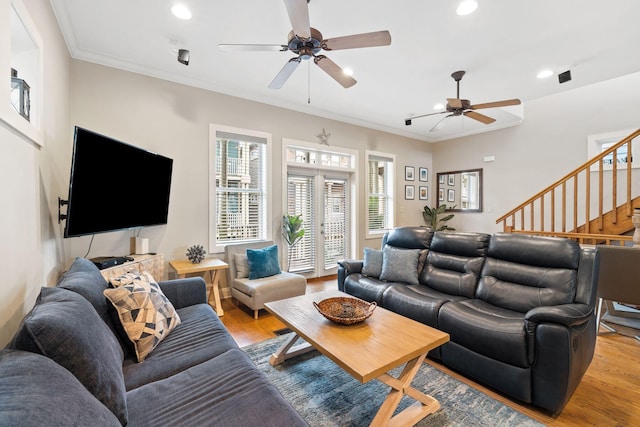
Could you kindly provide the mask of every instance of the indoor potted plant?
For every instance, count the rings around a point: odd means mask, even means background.
[[[291,252],[291,248],[301,240],[305,233],[305,231],[302,227],[303,219],[298,215],[294,215],[284,214],[283,219],[282,234],[284,238],[288,245],[288,250],[287,267],[287,271],[289,271],[291,260],[292,253]]]
[[[424,206],[423,213],[423,217],[426,224],[434,231],[453,231],[456,229],[444,224],[453,218],[455,214],[449,214],[442,216],[448,208],[446,204],[441,204],[435,208],[431,208],[427,205]],[[451,209],[455,208],[454,205]]]

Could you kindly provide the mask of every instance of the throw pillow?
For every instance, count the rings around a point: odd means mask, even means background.
[[[246,254],[234,254],[235,267],[236,271],[236,278],[240,279],[249,277],[249,268],[248,259]]]
[[[275,275],[281,273],[278,257],[278,249],[277,244],[260,249],[247,249],[246,251],[249,267],[249,279],[252,280]]]
[[[68,370],[99,400],[125,425],[127,421],[126,391],[122,367],[123,361],[123,352],[116,338],[102,320],[90,303],[83,297],[72,291],[60,288],[42,288],[34,307],[25,317],[21,326],[10,344],[10,348],[41,354],[53,360]]]
[[[382,271],[380,277],[381,280],[397,282],[403,282],[414,285],[419,284],[418,275],[418,264],[420,249],[394,249],[387,246],[382,250],[383,254]]]
[[[128,283],[117,288],[104,290],[104,294],[117,310],[119,318],[128,337],[133,344],[138,362],[142,362],[156,347],[181,321],[179,316],[174,307],[168,299],[162,292],[158,284],[143,275],[141,277],[135,278]]]
[[[109,283],[112,287],[117,288],[131,283],[136,280],[142,280],[148,282],[153,282],[155,281],[151,275],[147,272],[137,273],[139,272],[128,272],[120,276],[109,279]]]
[[[381,274],[382,269],[383,255],[382,251],[370,248],[364,248],[364,256],[362,272],[364,276],[379,278]]]

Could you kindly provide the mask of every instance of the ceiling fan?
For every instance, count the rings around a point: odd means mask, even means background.
[[[448,113],[444,118],[437,122],[429,132],[439,130],[443,125],[445,120],[450,117],[463,115],[485,124],[495,123],[495,119],[475,111],[475,110],[500,107],[516,105],[522,104],[519,99],[513,99],[472,105],[468,99],[460,99],[460,81],[465,74],[465,71],[456,71],[450,75],[456,81],[457,89],[457,98],[447,98],[447,103],[445,111],[409,117],[405,121],[405,125],[411,125],[413,119]]]
[[[271,82],[268,88],[277,89],[282,87],[298,66],[302,60],[308,60],[312,58],[315,64],[345,88],[349,88],[355,84],[356,80],[330,59],[324,55],[319,54],[322,49],[327,51],[390,45],[391,37],[389,31],[382,31],[325,39],[317,29],[310,27],[308,4],[309,0],[284,0],[285,5],[293,30],[289,33],[287,45],[253,44],[219,44],[219,49],[225,51],[290,51],[298,55],[288,61]]]

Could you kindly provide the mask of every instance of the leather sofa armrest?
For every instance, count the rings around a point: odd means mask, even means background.
[[[206,293],[206,283],[202,277],[189,277],[185,278],[170,280],[158,283],[162,291],[176,309],[187,307],[193,305],[204,303],[207,304]]]
[[[338,261],[338,265],[343,268],[346,276],[350,274],[357,273],[361,273],[363,265],[363,260],[342,260]]]
[[[543,306],[532,309],[525,315],[525,319],[528,329],[530,324],[534,327],[538,324],[543,322],[560,324],[569,327],[578,326],[587,322],[593,315],[593,308],[586,304],[574,303],[554,306]]]
[[[338,272],[337,270],[338,278],[338,289],[344,292],[344,283],[347,276],[354,273],[360,273],[362,269],[363,265],[363,260],[342,260],[338,262]]]

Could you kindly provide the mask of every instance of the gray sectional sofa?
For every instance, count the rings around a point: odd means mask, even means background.
[[[0,425],[43,426],[99,425],[156,426],[164,425],[179,426],[304,426],[308,425],[237,345],[206,300],[205,282],[199,277],[160,282],[160,287],[179,315],[181,322],[140,364],[126,341],[114,315],[103,294],[108,285],[94,265],[86,259],[77,258],[55,288],[43,288],[34,307],[24,320],[10,345],[0,353]]]
[[[596,338],[594,307],[596,300],[597,276],[594,249],[580,247],[574,240],[501,233],[491,235],[479,233],[434,232],[424,227],[401,227],[391,231],[383,238],[382,253],[367,248],[364,260],[347,260],[340,263],[338,274],[338,289],[451,334],[450,341],[428,355],[445,365],[517,400],[540,407],[554,414],[560,413],[578,385],[593,356]]]

